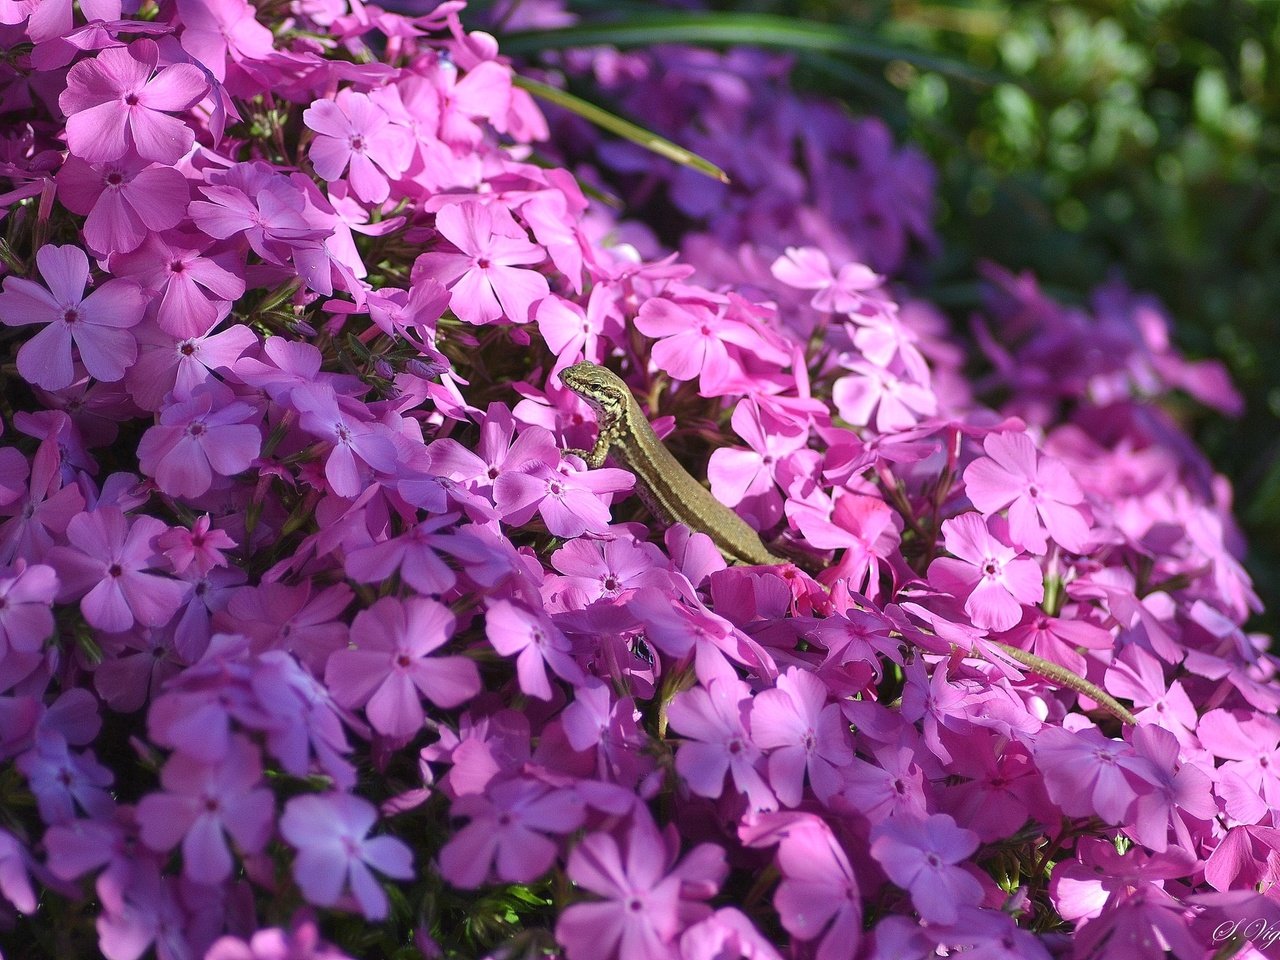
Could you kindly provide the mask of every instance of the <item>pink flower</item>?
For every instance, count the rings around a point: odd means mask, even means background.
[[[489,784],[484,794],[469,794],[456,798],[450,809],[451,817],[469,817],[470,822],[453,836],[440,852],[441,873],[454,887],[475,888],[485,883],[495,865],[497,876],[503,882],[530,883],[551,867],[559,846],[545,834],[566,834],[582,826],[586,812],[582,802],[572,791],[552,788],[532,780],[518,779]]]
[[[813,941],[821,937],[815,956],[821,960],[856,954],[862,931],[862,901],[856,878],[847,856],[825,822],[809,814],[769,814],[744,831],[744,839],[750,846],[764,846],[778,842],[777,865],[783,877],[774,895],[774,904],[783,927],[799,941]]]
[[[901,519],[881,498],[846,492],[837,500],[830,520],[824,519],[814,511],[798,508],[792,517],[806,544],[823,550],[844,548],[845,552],[837,563],[820,576],[824,583],[847,577],[852,589],[862,592],[871,599],[876,599],[881,592],[881,564],[894,555],[900,541]]]
[[[226,567],[228,562],[222,551],[236,546],[236,542],[223,530],[211,528],[211,520],[208,513],[196,518],[190,529],[175,527],[158,537],[156,543],[170,562],[176,574],[181,574],[191,567],[198,576],[205,577],[214,567]]]
[[[943,522],[942,527],[946,549],[960,559],[938,558],[931,563],[928,573],[930,583],[956,596],[965,598],[965,610],[976,627],[1003,632],[1013,627],[1022,619],[1022,604],[1039,603],[1043,598],[1043,576],[1039,564],[1033,559],[1018,556],[1019,551],[999,541],[978,514],[970,512]]]
[[[686,737],[676,753],[676,769],[692,792],[700,796],[717,799],[723,793],[725,773],[731,773],[737,789],[745,795],[754,810],[775,810],[778,802],[758,770],[763,754],[748,732],[749,712],[753,703],[746,683],[726,677],[711,680],[706,687],[699,686],[677,694],[669,706],[668,717],[672,729]]]
[[[310,146],[309,155],[316,174],[325,181],[336,181],[350,166],[349,183],[356,196],[369,203],[381,203],[390,195],[388,177],[395,179],[405,172],[413,158],[414,144],[411,131],[393,122],[391,117],[365,94],[343,89],[332,99],[316,99],[302,114],[304,123],[318,134]]]
[[[225,839],[229,834],[242,853],[257,853],[264,847],[272,832],[274,809],[273,793],[263,785],[259,752],[246,738],[235,736],[224,759],[214,763],[205,763],[179,751],[170,757],[160,776],[164,791],[145,795],[139,803],[137,813],[142,841],[153,850],[168,851],[181,842],[186,876],[199,883],[217,884],[228,878],[234,864]]]
[[[522,269],[523,265],[541,263],[545,258],[545,251],[528,240],[527,235],[506,209],[475,202],[448,204],[437,213],[436,228],[459,252],[433,251],[420,255],[414,265],[412,278],[429,277],[444,283],[451,291],[451,308],[460,319],[473,324],[485,324],[505,317],[515,323],[528,322],[532,305],[550,294],[546,278],[535,270]]]
[[[1097,816],[1109,824],[1123,824],[1140,792],[1147,793],[1160,776],[1150,761],[1137,755],[1133,747],[1123,742],[1108,739],[1095,729],[1087,728],[1074,731],[1059,727],[1045,726],[1036,736],[1033,746],[1034,757],[1050,797],[1068,816]]]
[[[202,960],[352,960],[347,954],[322,942],[314,920],[295,921],[293,928],[288,930],[276,927],[259,930],[247,941],[231,935],[222,936],[213,943]],[[205,0],[201,0],[196,6],[202,6]]]
[[[83,226],[84,236],[90,248],[102,254],[122,253],[134,250],[141,244],[149,231],[161,231],[175,226],[184,218],[190,197],[187,180],[180,172],[167,165],[149,164],[127,155],[116,160],[92,166],[74,155],[70,156],[57,175],[59,199],[71,212],[87,216]]]
[[[211,335],[211,330],[219,319],[220,307],[234,301],[245,292],[245,284],[240,268],[233,255],[224,254],[216,258],[203,257],[202,250],[210,245],[210,240],[167,235],[163,238],[153,234],[136,250],[126,255],[112,256],[111,264],[112,273],[134,279],[158,297],[157,322],[164,331],[178,338],[200,339]],[[248,332],[248,328],[240,325],[239,330]]]
[[[792,666],[777,678],[776,687],[759,693],[752,704],[750,716],[751,737],[756,746],[767,752],[770,783],[783,806],[795,807],[801,802],[806,774],[817,798],[825,804],[842,786],[841,770],[854,758],[847,734],[848,726],[837,703],[827,703],[828,691],[820,679],[809,671]]]
[[[711,910],[690,900],[705,899],[714,893],[726,870],[723,850],[707,843],[694,848],[673,870],[674,855],[646,812],[639,810],[633,814],[624,851],[612,835],[602,832],[591,833],[572,850],[567,867],[568,877],[577,885],[605,899],[595,902],[575,904],[562,911],[554,933],[571,960],[666,960],[675,954],[674,942],[684,923],[707,916]]]
[[[978,880],[960,865],[978,849],[978,835],[957,825],[947,814],[934,814],[923,820],[896,818],[884,821],[873,828],[870,852],[894,883],[910,892],[914,907],[926,921],[942,924],[954,923],[958,916],[958,906],[979,904],[983,897],[982,887]]]
[[[273,52],[274,39],[270,30],[255,20],[254,8],[242,0],[178,0],[177,7],[183,28],[180,37],[182,47],[209,70],[219,82],[226,80],[228,56],[234,62],[266,60]]]
[[[307,900],[319,906],[335,906],[348,885],[366,919],[379,920],[387,916],[387,899],[370,868],[398,880],[413,879],[412,854],[405,844],[393,837],[369,837],[368,833],[377,820],[377,812],[370,803],[354,795],[334,793],[325,795],[296,797],[289,801],[280,820],[280,833],[298,852],[293,865],[293,875]]]
[[[155,540],[168,529],[161,521],[149,516],[138,516],[131,523],[117,506],[101,506],[95,510],[78,514],[66,526],[68,546],[54,548],[48,557],[63,582],[62,599],[80,598],[81,611],[91,625],[112,632],[122,632],[137,623],[149,626],[162,626],[179,608],[189,588],[187,584],[148,572],[159,564],[160,558],[155,548]]]
[[[732,429],[749,444],[750,450],[719,448],[713,452],[707,467],[707,475],[712,491],[721,502],[729,506],[736,506],[749,496],[772,495],[776,503],[781,501],[776,491],[775,470],[782,461],[806,445],[808,434],[807,425],[802,421],[784,418],[753,400],[748,399],[736,404],[731,421]]]
[[[833,273],[828,257],[822,250],[811,247],[788,247],[784,255],[777,258],[770,269],[774,277],[791,287],[815,291],[810,305],[825,312],[848,313],[859,311],[869,300],[875,303],[883,302],[883,297],[868,296],[866,291],[875,291],[885,279],[866,266],[857,262],[845,264],[837,273]]]
[[[1014,543],[1033,553],[1042,554],[1047,548],[1045,532],[1069,552],[1082,553],[1088,545],[1089,525],[1076,505],[1083,502],[1084,496],[1065,464],[1056,458],[1040,455],[1028,434],[1019,432],[989,433],[984,440],[985,457],[975,460],[964,471],[965,491],[977,509],[987,516],[1007,507],[1010,535]]]
[[[19,558],[12,568],[0,575],[0,662],[10,650],[22,653],[36,653],[55,631],[51,607],[58,591],[58,578],[53,568],[41,564],[29,565]]]
[[[501,656],[516,656],[520,689],[528,695],[544,700],[552,699],[552,690],[545,670],[548,664],[558,676],[572,683],[582,682],[582,673],[571,654],[571,645],[560,630],[540,611],[528,609],[503,599],[490,602],[486,614],[486,636],[493,647]]]
[[[841,417],[851,424],[871,426],[880,433],[899,431],[912,427],[920,420],[937,413],[937,398],[927,385],[917,382],[903,371],[895,371],[861,360],[853,360],[845,365],[851,373],[836,380],[832,390],[832,398]]]
[[[378,731],[395,738],[409,738],[421,729],[425,717],[420,697],[424,696],[442,708],[456,707],[480,691],[480,677],[474,662],[461,656],[430,657],[431,653],[446,643],[454,635],[454,617],[442,604],[426,599],[399,600],[387,596],[354,617],[351,634],[356,649],[335,651],[329,658],[324,678],[335,700],[344,707],[364,706],[369,721]]]
[[[37,898],[30,879],[29,873],[31,858],[23,845],[8,831],[0,830],[0,894],[21,913],[30,915],[36,911]]]
[[[185,112],[205,97],[210,88],[199,68],[189,64],[173,64],[156,71],[160,50],[155,42],[143,38],[126,47],[111,47],[76,63],[67,74],[67,86],[59,98],[59,105],[66,117],[67,141],[71,153],[88,162],[108,162],[121,157],[132,147],[143,158],[171,165],[191,150],[195,135],[188,125],[167,113]]]
[[[704,390],[712,392],[742,369],[728,351],[731,344],[753,353],[761,340],[760,335],[745,324],[726,315],[726,308],[694,301],[679,302],[660,298],[650,298],[643,303],[634,321],[635,327],[646,336],[657,339],[652,349],[652,361],[675,380],[700,379]]]
[[[610,517],[605,498],[608,494],[630,490],[634,485],[634,477],[628,471],[608,467],[592,470],[575,470],[568,460],[549,467],[544,461],[529,461],[522,469],[503,473],[494,483],[494,498],[496,506],[509,523],[518,524],[526,521],[537,511],[554,537],[571,538],[588,533],[602,534],[607,531]]]
[[[69,387],[76,378],[72,354],[73,343],[90,375],[102,381],[118,381],[137,357],[137,342],[127,328],[135,326],[142,318],[145,303],[139,288],[129,280],[111,279],[85,297],[84,291],[89,279],[89,259],[79,247],[45,245],[36,254],[37,267],[48,288],[21,277],[6,277],[0,299],[0,322],[7,325],[46,324],[42,330],[20,347],[17,359],[18,370],[27,381],[51,391]]]
[[[143,473],[154,477],[160,488],[170,496],[197,497],[210,490],[214,476],[230,477],[248,469],[261,451],[262,435],[256,422],[262,414],[251,404],[233,400],[230,390],[213,381],[193,389],[190,399],[172,403],[162,409],[158,424],[148,429],[139,442],[137,450],[139,466]]]
[[[320,382],[297,387],[290,393],[290,402],[301,413],[300,421],[303,429],[331,443],[325,462],[325,477],[334,493],[341,497],[354,498],[364,489],[369,468],[386,473],[394,473],[396,466],[396,450],[387,428],[362,416],[365,412],[358,402],[338,397],[328,383]]]

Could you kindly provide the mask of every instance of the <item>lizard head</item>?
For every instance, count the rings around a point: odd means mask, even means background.
[[[588,361],[582,361],[559,372],[562,382],[586,401],[600,415],[612,418],[621,416],[627,402],[631,397],[630,389],[623,380],[610,370]]]

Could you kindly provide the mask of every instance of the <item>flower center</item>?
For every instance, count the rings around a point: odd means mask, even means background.
[[[79,319],[79,314],[77,309],[73,308],[67,308],[63,313],[62,318],[65,323],[70,324],[76,323]]]
[[[182,342],[179,346],[179,352],[184,356],[190,357],[196,353],[196,346],[192,341],[188,340]]]
[[[365,149],[365,142],[362,136],[357,135],[351,137],[349,143],[351,150],[355,152],[363,152]]]
[[[119,187],[124,181],[124,175],[117,171],[113,171],[105,177],[105,182],[108,187]]]
[[[123,569],[119,563],[114,563],[109,566],[107,571],[108,575],[114,578],[120,577],[123,573]]]
[[[205,426],[201,421],[197,421],[190,424],[187,429],[188,434],[194,437],[202,436],[207,431]]]
[[[139,105],[140,99],[138,94],[132,92],[125,95],[123,99],[126,105],[131,107]]]

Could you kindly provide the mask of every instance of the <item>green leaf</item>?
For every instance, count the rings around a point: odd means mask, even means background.
[[[656,134],[565,91],[523,76],[514,76],[515,85],[540,98],[574,112],[605,130],[614,133],[651,151],[726,184],[730,182],[728,175],[719,167],[702,157]]]
[[[765,14],[725,12],[692,14],[636,13],[614,22],[592,22],[557,29],[515,32],[500,37],[503,53],[533,55],[541,51],[605,45],[627,48],[677,43],[704,46],[748,45],[836,55],[880,61],[905,61],[942,74],[989,86],[1002,78],[956,60],[882,42],[874,36],[846,25],[824,24]]]

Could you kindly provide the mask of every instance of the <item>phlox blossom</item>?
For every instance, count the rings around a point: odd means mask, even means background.
[[[552,690],[546,671],[547,665],[563,679],[579,683],[583,674],[571,654],[571,645],[565,636],[541,611],[533,610],[504,599],[490,602],[486,614],[486,635],[493,648],[502,656],[515,656],[520,687],[525,693],[543,700],[551,700]]]
[[[582,825],[586,812],[583,803],[572,791],[552,788],[532,780],[516,779],[489,785],[483,794],[467,794],[457,798],[450,809],[453,817],[470,817],[470,823],[454,835],[440,852],[440,863],[442,875],[454,886],[473,888],[485,883],[493,867],[502,882],[529,883],[549,869],[559,848],[546,834],[567,834]]]
[[[726,870],[723,850],[707,843],[696,847],[676,866],[668,845],[647,814],[637,810],[626,835],[625,849],[611,833],[593,832],[574,848],[566,870],[571,881],[604,899],[599,901],[573,904],[562,912],[556,926],[556,938],[564,947],[569,960],[664,960],[674,955],[674,942],[683,924],[711,913],[708,908],[690,901],[695,890],[701,900],[714,893]]]
[[[1019,556],[1019,551],[996,538],[978,514],[970,512],[943,522],[942,529],[947,550],[958,559],[940,558],[932,561],[928,573],[929,581],[957,597],[965,597],[965,611],[977,628],[1000,631],[1011,629],[1022,619],[1022,604],[1039,603],[1043,598],[1043,573],[1034,559]]]
[[[793,807],[801,802],[806,775],[817,797],[825,803],[841,789],[841,771],[854,757],[847,736],[847,724],[837,703],[827,703],[828,693],[826,686],[814,673],[792,667],[777,677],[775,688],[759,692],[752,705],[750,716],[751,735],[756,746],[768,752],[768,767],[770,783],[782,805]]]
[[[296,797],[288,802],[279,824],[284,839],[298,851],[293,866],[294,877],[307,900],[319,906],[335,906],[348,885],[365,919],[378,920],[387,915],[387,898],[370,868],[398,880],[413,879],[412,853],[401,840],[387,836],[367,836],[377,819],[377,812],[371,803],[350,794],[332,793]]]
[[[228,878],[234,864],[224,836],[229,833],[243,854],[260,852],[271,834],[274,810],[273,794],[263,784],[259,752],[247,739],[238,736],[234,738],[224,759],[208,764],[178,750],[168,761],[161,774],[162,792],[147,794],[139,803],[137,813],[142,841],[153,850],[166,851],[182,842],[185,875],[197,882],[215,884]]]
[[[322,98],[315,101],[302,113],[304,123],[318,134],[310,146],[309,156],[317,175],[325,181],[335,181],[350,167],[349,182],[356,196],[369,203],[382,203],[390,194],[388,178],[398,178],[408,167],[413,155],[414,145],[410,130],[392,122],[392,118],[366,94],[344,89],[331,99]]]
[[[54,622],[51,607],[58,591],[58,579],[54,568],[41,564],[28,565],[20,558],[9,570],[0,572],[0,662],[9,650],[27,653],[37,652],[54,631]]]
[[[76,380],[72,352],[73,344],[90,376],[106,381],[119,381],[137,357],[137,342],[129,329],[141,321],[145,303],[140,289],[131,281],[113,278],[85,295],[89,277],[89,261],[83,250],[77,247],[45,245],[36,253],[36,265],[48,289],[26,278],[6,276],[0,298],[0,323],[10,326],[44,324],[44,328],[20,347],[17,359],[18,371],[27,381],[48,390],[61,390]]]
[[[129,252],[140,246],[149,231],[163,231],[175,226],[184,218],[189,197],[188,180],[178,171],[164,164],[148,163],[127,155],[114,161],[93,166],[72,155],[59,171],[57,177],[59,200],[72,212],[87,216],[83,228],[84,236],[90,248],[104,254]]]
[[[67,74],[67,86],[59,98],[59,105],[66,116],[67,143],[71,153],[88,162],[109,162],[126,154],[132,147],[141,157],[163,163],[174,163],[189,151],[194,141],[194,132],[186,123],[168,113],[188,111],[210,91],[201,69],[189,63],[172,64],[157,71],[159,48],[155,42],[144,38],[126,47],[110,47],[76,63]]]
[[[167,405],[160,413],[159,423],[148,430],[138,444],[138,462],[142,472],[155,478],[159,487],[171,496],[197,497],[210,490],[214,476],[229,477],[248,469],[260,452],[262,441],[261,432],[254,422],[260,415],[253,405],[233,399],[229,390],[214,381],[195,388],[190,398]]]
[[[161,521],[149,516],[137,516],[130,521],[117,506],[101,506],[95,510],[77,514],[66,526],[67,546],[55,547],[48,557],[63,581],[62,599],[79,598],[82,612],[91,625],[112,632],[121,632],[138,623],[148,626],[161,626],[177,611],[189,588],[187,584],[150,572],[162,564],[155,540],[168,529]]]
[[[873,829],[870,851],[894,883],[910,892],[914,906],[925,920],[942,924],[956,922],[960,905],[976,905],[982,900],[983,892],[979,881],[959,865],[975,852],[979,844],[978,835],[957,825],[953,818],[945,814],[934,814],[925,819],[896,818],[883,821]]]
[[[726,677],[716,677],[704,687],[700,686],[681,692],[672,700],[668,713],[671,728],[687,738],[676,753],[676,768],[691,790],[702,797],[717,798],[723,793],[725,773],[731,773],[736,787],[756,810],[775,810],[778,802],[759,771],[763,752],[752,739],[748,727],[752,700],[746,683]]]
[[[414,265],[412,278],[415,283],[421,277],[434,278],[450,288],[452,309],[460,319],[473,324],[486,324],[504,317],[517,324],[531,320],[531,306],[550,294],[546,278],[536,271],[524,267],[546,260],[545,250],[529,241],[525,232],[504,208],[475,202],[446,205],[437,215],[436,228],[459,252],[433,251],[420,255]]]
[[[419,695],[444,708],[456,707],[480,691],[480,677],[474,662],[461,656],[429,656],[452,637],[455,627],[454,616],[440,603],[425,599],[402,601],[386,596],[354,618],[351,633],[354,648],[333,652],[326,665],[325,680],[336,702],[347,707],[363,706],[371,724],[380,732],[396,738],[408,738],[421,729],[425,716]]]
[[[1047,549],[1045,532],[1067,550],[1078,554],[1087,548],[1090,527],[1077,505],[1083,502],[1083,493],[1061,460],[1039,454],[1029,436],[1022,432],[989,433],[983,441],[987,456],[973,461],[964,471],[965,491],[976,508],[988,516],[1004,508],[1008,508],[1009,534],[1014,543],[1033,553],[1042,554]]]

